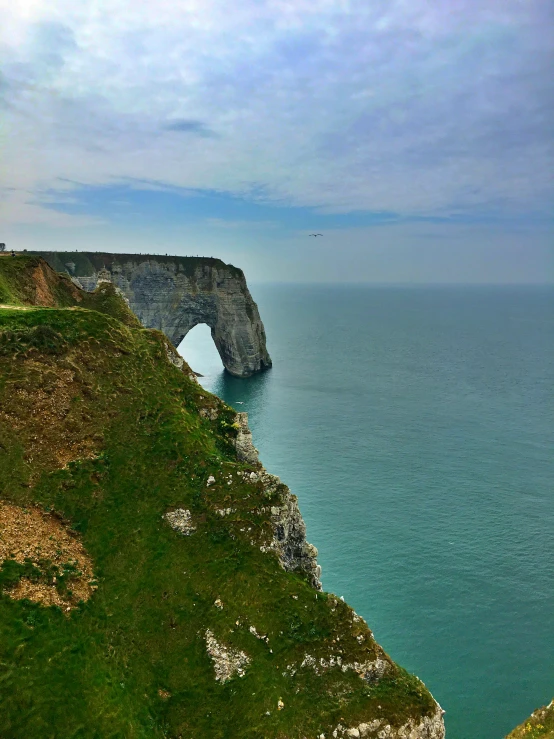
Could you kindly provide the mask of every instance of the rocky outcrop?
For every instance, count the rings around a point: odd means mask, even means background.
[[[171,343],[167,342],[166,341],[165,346],[166,356],[171,363],[186,374],[189,378],[191,380],[198,383],[196,374],[190,369],[184,360],[175,349]]]
[[[353,727],[347,727],[339,724],[332,734],[333,739],[371,739],[375,738],[380,739],[445,739],[445,730],[443,718],[444,711],[436,703],[436,709],[432,716],[426,716],[419,720],[413,719],[398,727],[391,726],[386,719],[376,719],[369,722],[365,722]]]
[[[235,442],[238,458],[243,461],[253,464],[259,464],[258,453],[260,452],[253,446],[252,435],[248,425],[248,414],[245,412],[239,412],[236,416],[236,423],[238,427],[237,434]]]
[[[254,447],[250,430],[248,426],[248,413],[241,412],[236,415],[237,434],[235,443],[238,458],[258,467],[258,472],[251,472],[250,481],[256,483],[261,480],[265,497],[270,499],[279,493],[279,504],[271,506],[271,519],[273,527],[273,537],[271,543],[264,549],[276,553],[283,568],[288,571],[299,571],[306,574],[311,585],[318,590],[323,589],[320,581],[321,569],[317,562],[318,549],[306,540],[306,526],[299,509],[297,497],[291,493],[289,489],[278,477],[268,473],[258,460],[258,450]]]
[[[321,568],[317,563],[317,548],[306,541],[306,526],[299,509],[297,497],[291,493],[287,486],[282,496],[281,505],[271,507],[271,518],[274,532],[274,536],[270,548],[277,552],[280,561],[284,569],[288,571],[298,570],[304,572],[312,586],[318,590],[322,588],[320,580]],[[280,483],[280,479],[266,472],[261,478],[267,490]]]
[[[187,536],[195,532],[196,528],[192,523],[192,519],[191,512],[186,509],[176,509],[165,514],[164,517],[172,528],[182,534]]]
[[[219,682],[224,683],[231,679],[235,674],[239,677],[244,677],[246,667],[252,660],[242,651],[233,649],[217,641],[212,631],[208,629],[205,634],[206,645],[206,649],[214,664],[215,676],[215,680]]]
[[[204,323],[210,326],[212,336],[225,368],[235,376],[246,377],[272,366],[267,350],[265,332],[257,307],[248,289],[243,271],[214,258],[166,257],[153,255],[94,253],[32,252],[43,257],[55,270],[67,272],[76,283],[88,291],[94,290],[99,282],[110,281],[120,289],[134,312],[145,327],[160,329],[176,347],[194,326]]]

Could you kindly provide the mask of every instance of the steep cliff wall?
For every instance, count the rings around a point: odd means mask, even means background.
[[[32,252],[43,257],[55,270],[69,273],[86,291],[94,290],[100,278],[113,282],[125,294],[131,308],[145,327],[160,329],[176,347],[194,326],[204,323],[210,326],[213,339],[226,369],[235,376],[246,377],[271,366],[271,360],[267,351],[265,332],[257,307],[249,291],[242,271],[217,259],[186,257],[173,257],[100,253]]]

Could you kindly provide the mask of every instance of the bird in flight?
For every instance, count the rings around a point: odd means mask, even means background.
[[[312,233],[314,234],[309,234],[309,236],[318,237],[316,236],[321,236],[324,234],[318,233]]]

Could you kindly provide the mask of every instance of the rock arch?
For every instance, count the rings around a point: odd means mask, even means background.
[[[188,257],[168,257],[153,255],[132,255],[89,252],[85,253],[37,252],[57,271],[66,271],[86,290],[94,290],[99,279],[108,279],[121,289],[131,307],[145,327],[160,329],[177,346],[194,326],[204,322],[210,327],[213,340],[226,370],[237,377],[246,377],[270,367],[271,360],[267,351],[265,331],[257,307],[250,294],[242,270],[214,258]]]

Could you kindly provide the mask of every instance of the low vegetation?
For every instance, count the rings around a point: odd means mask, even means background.
[[[538,709],[525,721],[509,734],[505,739],[554,739],[554,700],[548,705]]]

